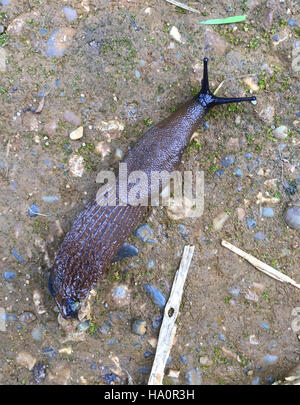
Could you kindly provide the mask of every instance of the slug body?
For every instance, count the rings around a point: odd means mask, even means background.
[[[68,318],[77,316],[79,301],[84,299],[99,279],[101,275],[117,254],[125,241],[135,229],[147,210],[146,206],[137,206],[116,204],[115,206],[101,206],[96,198],[89,202],[83,211],[78,215],[60,247],[50,274],[49,285],[50,292],[54,296],[62,316]],[[178,168],[183,153],[190,141],[192,135],[199,126],[201,120],[210,107],[219,104],[254,100],[256,97],[238,98],[218,98],[211,93],[208,86],[207,59],[204,58],[204,73],[201,92],[194,98],[172,114],[169,118],[150,128],[140,139],[137,145],[129,151],[123,162],[127,164],[128,175],[134,171],[140,170],[147,174],[150,184],[150,176],[152,171],[164,171],[172,172]],[[147,192],[150,193],[150,186]]]

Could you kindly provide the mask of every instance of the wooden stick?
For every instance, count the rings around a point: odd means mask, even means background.
[[[163,380],[165,366],[173,343],[177,328],[175,322],[178,314],[183,292],[183,288],[194,251],[194,246],[185,246],[180,266],[176,273],[169,299],[165,307],[163,321],[160,330],[156,352],[153,364],[148,383],[148,385],[161,385]]]
[[[176,6],[195,13],[199,13],[201,12],[197,10],[188,6],[187,5],[174,0],[165,0],[168,2]]]
[[[294,280],[270,266],[238,248],[228,242],[224,240],[222,240],[221,244],[225,247],[237,254],[245,259],[260,271],[277,280],[281,282],[283,282],[291,284],[296,287],[300,289],[300,284],[297,284]]]

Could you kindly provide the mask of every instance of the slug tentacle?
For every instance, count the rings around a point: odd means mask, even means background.
[[[216,105],[218,105],[230,103],[234,103],[248,101],[252,101],[256,100],[256,96],[247,97],[227,98],[217,97],[210,91],[209,87],[208,70],[207,66],[208,60],[208,58],[204,58],[203,61],[204,65],[203,74],[202,85],[200,93],[198,95],[198,100],[202,106],[208,109]]]

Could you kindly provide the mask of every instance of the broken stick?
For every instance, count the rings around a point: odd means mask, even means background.
[[[228,242],[224,240],[222,240],[221,244],[225,247],[237,254],[246,260],[260,271],[277,280],[284,283],[288,283],[300,289],[300,284],[297,284],[294,280],[270,266],[251,255],[236,247]]]
[[[165,307],[163,321],[160,330],[156,352],[153,364],[148,383],[148,385],[161,385],[163,380],[165,367],[174,339],[176,332],[176,326],[175,322],[178,314],[183,292],[183,288],[194,251],[194,246],[185,246],[180,266],[176,273],[169,299]]]

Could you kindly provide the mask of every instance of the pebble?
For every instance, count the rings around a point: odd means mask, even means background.
[[[16,273],[13,271],[5,271],[3,275],[5,280],[12,280],[16,277]]]
[[[219,169],[217,171],[216,169],[215,175],[219,177],[221,177],[224,173],[226,171]]]
[[[14,249],[12,249],[12,253],[17,260],[22,263],[25,261],[23,257],[17,253],[18,252]]]
[[[42,303],[42,298],[40,292],[38,290],[34,290],[33,293],[33,301],[36,308],[36,310],[38,314],[42,314],[46,313],[46,309],[44,307]]]
[[[293,204],[286,209],[283,216],[285,222],[290,228],[295,229],[300,229],[300,200],[299,200]]]
[[[98,142],[95,147],[95,152],[99,154],[100,154],[103,159],[111,153],[111,149],[109,145],[105,142]]]
[[[160,315],[156,317],[154,317],[151,319],[152,323],[152,328],[154,329],[158,329],[161,324],[162,318],[162,316]]]
[[[262,216],[268,218],[274,217],[275,214],[274,213],[273,209],[269,207],[264,207],[266,208],[263,208],[262,212]]]
[[[267,107],[261,109],[259,113],[259,117],[265,122],[270,124],[271,123],[273,122],[275,114],[275,109],[273,106],[269,105],[267,105]]]
[[[180,359],[183,363],[186,363],[187,361],[186,357],[182,355],[181,354]],[[201,364],[201,361],[200,362]]]
[[[218,335],[218,339],[223,342],[226,342],[226,339],[222,333]]]
[[[34,366],[36,363],[36,358],[35,358],[29,353],[24,351],[20,351],[22,352],[19,352],[16,358],[16,360],[17,364],[30,370],[32,370]]]
[[[149,269],[149,270],[154,268],[155,264],[153,259],[150,259],[146,264],[146,268]]]
[[[68,164],[70,172],[73,177],[82,177],[82,176],[84,172],[84,160],[83,156],[78,155],[74,155],[70,157]]]
[[[61,57],[64,55],[66,49],[70,46],[72,39],[75,34],[75,30],[72,28],[58,28],[60,29],[55,29],[52,33],[48,41],[46,53],[48,57],[56,58]]]
[[[173,39],[180,43],[183,43],[181,35],[178,30],[177,27],[173,26],[172,27],[170,31],[170,34]]]
[[[135,319],[132,323],[132,325],[131,329],[132,333],[137,335],[141,336],[145,335],[146,331],[146,321],[136,320]]]
[[[105,137],[106,137],[108,142],[111,142],[112,139],[118,138],[125,127],[123,123],[117,120],[112,120],[108,121],[102,121],[96,125],[96,129],[104,133]]]
[[[13,35],[20,35],[25,24],[25,20],[27,17],[26,13],[25,15],[22,15],[16,18],[11,22],[7,28],[7,33]],[[4,2],[4,1],[8,1],[6,0],[2,0],[2,6]]]
[[[63,12],[68,22],[70,22],[75,21],[78,17],[76,9],[71,8],[73,7],[67,6],[62,8]]]
[[[157,289],[150,284],[145,284],[144,283],[143,288],[145,291],[150,297],[155,305],[161,308],[163,308],[164,307],[166,303],[166,299],[164,295]]]
[[[2,47],[0,47],[0,72],[5,72],[7,68],[6,60],[7,56],[7,54],[6,50]]]
[[[249,230],[253,229],[256,225],[256,221],[252,219],[248,219],[250,218],[246,219],[246,223],[247,227]]]
[[[90,321],[89,320],[85,320],[85,321],[78,323],[77,328],[80,331],[84,331],[88,330],[90,325]]]
[[[111,384],[116,381],[116,375],[113,373],[107,373],[109,374],[105,374],[104,378],[106,383],[107,384]]]
[[[263,328],[268,330],[269,328],[270,330],[270,325],[267,323],[263,321],[258,323],[260,324],[259,325],[263,327]]]
[[[41,326],[37,326],[39,327],[34,328],[31,333],[33,339],[37,341],[41,341],[43,337],[43,328]]]
[[[260,88],[259,87],[255,81],[254,81],[253,77],[248,77],[244,79],[243,80],[244,84],[250,89],[255,92],[259,91]]]
[[[274,355],[266,355],[263,359],[264,363],[269,365],[274,363],[278,360],[278,356]]]
[[[156,242],[152,239],[153,233],[153,232],[149,225],[145,224],[138,227],[134,233],[135,236],[139,238],[142,242],[154,243]]]
[[[46,377],[46,365],[42,363],[37,363],[31,370],[35,380],[37,383],[41,383]]]
[[[243,177],[242,176],[242,169],[240,168],[235,168],[233,171],[234,174],[239,178]]]
[[[224,168],[227,168],[231,166],[234,162],[234,157],[230,155],[226,156],[225,156],[221,159],[221,163]]]
[[[288,128],[285,126],[280,126],[276,128],[272,131],[273,136],[277,138],[278,139],[286,139],[288,135]]]
[[[292,17],[290,20],[289,18],[288,25],[292,27],[298,26],[297,20],[296,22]]]
[[[113,325],[113,323],[111,321],[107,320],[105,320],[102,325],[102,326],[99,327],[99,331],[103,334],[108,335],[106,334],[110,333],[110,330]]]
[[[241,290],[240,291],[240,287],[236,286],[232,288],[228,288],[228,291],[233,297],[237,298],[238,297]]]
[[[113,262],[118,261],[124,258],[133,257],[137,255],[138,255],[139,249],[134,246],[125,242],[118,252],[116,256],[114,257]]]
[[[29,312],[25,312],[21,314],[19,318],[20,322],[24,324],[28,324],[34,321],[35,319],[36,321],[36,317],[33,313]]]
[[[73,140],[77,140],[82,138],[83,136],[83,127],[81,126],[79,127],[70,133],[70,139]]]
[[[38,206],[37,205],[33,203],[28,209],[28,213],[30,217],[34,217],[38,216],[39,212]]]
[[[146,350],[144,353],[144,358],[146,359],[152,356],[153,356],[153,354],[150,350]]]
[[[222,212],[216,216],[213,220],[213,227],[215,231],[220,231],[223,227],[226,221],[228,220],[229,216],[226,212]]]
[[[254,235],[254,239],[258,241],[264,240],[266,237],[262,232],[259,232]]]
[[[197,368],[196,368],[189,370],[186,374],[186,379],[189,385],[201,385],[202,381],[202,372]]]
[[[286,193],[286,194],[290,195],[294,195],[297,191],[297,185],[295,181],[291,181],[287,183],[284,183],[283,185],[284,189]]]
[[[127,285],[117,285],[112,288],[111,295],[111,300],[114,305],[118,307],[123,307],[129,304],[130,299],[131,295],[129,289]]]
[[[199,358],[200,365],[203,366],[209,366],[213,365],[213,361],[211,359],[210,360],[208,356],[203,356]]]
[[[118,148],[115,150],[115,158],[119,160],[122,160],[124,155],[122,150]]]
[[[43,195],[42,200],[48,203],[51,203],[59,201],[59,197],[55,196],[44,196]]]
[[[259,385],[260,381],[260,379],[261,378],[257,377],[253,379],[251,384],[254,385]]]

